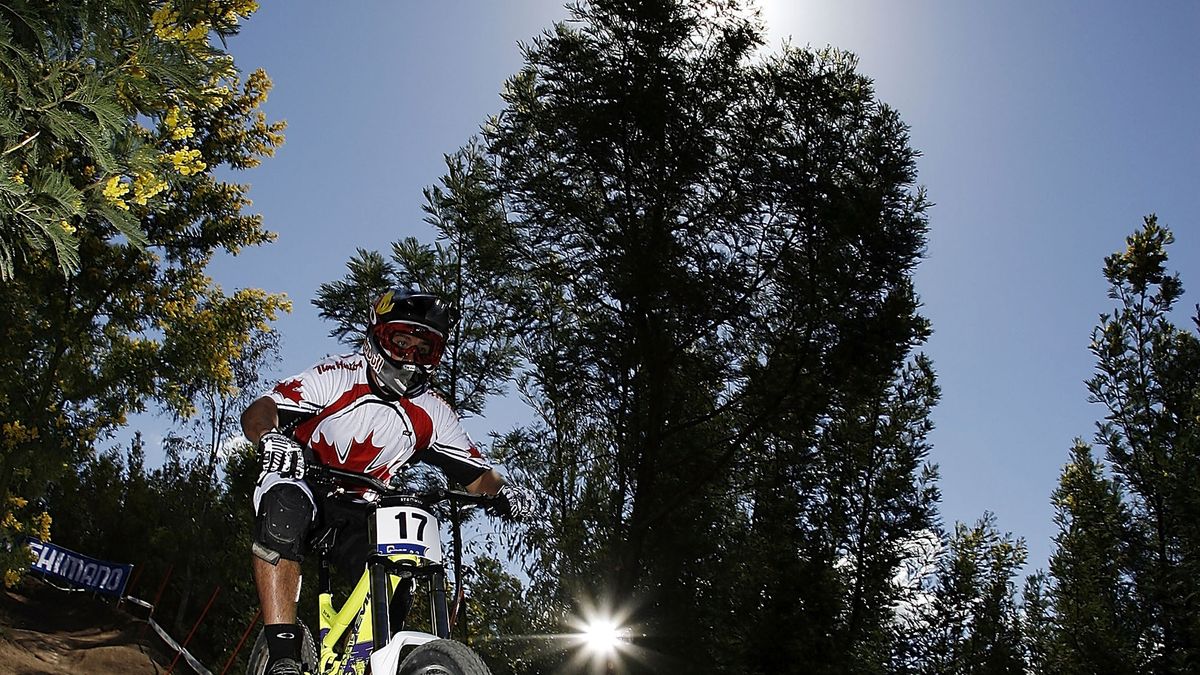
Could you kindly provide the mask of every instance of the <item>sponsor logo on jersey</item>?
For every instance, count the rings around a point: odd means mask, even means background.
[[[339,360],[331,363],[324,363],[317,365],[316,370],[318,374],[323,374],[335,370],[341,370],[354,371],[359,367],[356,363]]]

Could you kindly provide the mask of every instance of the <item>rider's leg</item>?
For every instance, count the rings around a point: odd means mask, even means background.
[[[271,475],[264,478],[256,489],[254,497],[256,514],[252,551],[252,568],[263,614],[264,628],[269,654],[268,673],[273,665],[285,659],[300,661],[301,634],[296,621],[296,607],[301,581],[301,566],[308,532],[313,523],[315,508],[310,491],[302,482]]]
[[[301,582],[301,566],[299,562],[283,559],[273,565],[255,555],[252,560],[253,574],[256,585],[265,624],[295,624],[297,616],[296,602]]]
[[[340,583],[352,587],[363,573],[367,557],[367,512],[362,503],[337,500],[325,500],[321,506],[322,526],[336,528],[336,533],[332,547],[326,554],[326,558],[331,564]]]
[[[263,614],[264,630],[269,659],[263,672],[270,674],[277,663],[289,659],[298,663],[302,660],[302,638],[297,621],[296,601],[300,585],[300,563],[280,558],[274,566],[255,554],[252,561],[253,572]]]

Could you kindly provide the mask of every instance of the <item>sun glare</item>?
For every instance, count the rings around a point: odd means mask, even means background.
[[[633,609],[631,605],[615,606],[609,602],[590,599],[579,599],[578,613],[568,618],[565,625],[571,631],[560,635],[568,640],[571,648],[570,665],[568,672],[612,675],[626,672],[629,660],[648,663],[654,654],[637,643],[646,636],[632,619]]]
[[[587,648],[597,654],[607,654],[613,652],[622,641],[622,632],[614,620],[608,619],[594,619],[582,627],[581,636]]]

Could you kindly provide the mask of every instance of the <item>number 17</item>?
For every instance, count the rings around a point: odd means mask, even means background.
[[[401,539],[409,539],[408,528],[408,512],[400,512],[396,517],[398,521]],[[418,521],[417,532],[415,538],[418,540],[422,540],[424,536],[424,530],[428,520],[426,516],[416,513],[411,513],[413,519]]]

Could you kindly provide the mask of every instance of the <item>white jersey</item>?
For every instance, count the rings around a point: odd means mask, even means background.
[[[366,360],[362,355],[352,354],[326,358],[296,376],[280,381],[269,394],[277,405],[282,428],[315,453],[322,464],[350,471],[368,474],[385,481],[411,461],[422,461],[439,467],[454,481],[466,486],[491,468],[462,427],[457,415],[443,399],[430,392],[410,398],[388,398],[368,381]]]

